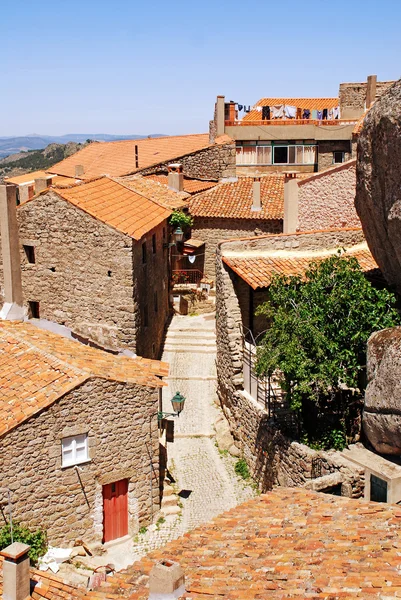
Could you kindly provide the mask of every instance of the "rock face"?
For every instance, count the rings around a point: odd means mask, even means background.
[[[388,283],[395,286],[401,293],[401,80],[399,80],[380,98],[366,116],[358,142],[356,206],[368,244]]]
[[[366,436],[377,452],[384,454],[401,455],[401,326],[373,333],[368,342],[368,384],[365,396],[365,404],[363,418],[363,428]]]

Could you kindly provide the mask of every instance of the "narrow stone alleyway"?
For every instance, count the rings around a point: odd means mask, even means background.
[[[174,443],[168,443],[168,468],[175,482],[174,487],[181,510],[169,515],[140,534],[133,540],[128,540],[110,547],[99,563],[113,563],[118,571],[124,568],[150,551],[180,536],[201,524],[209,521],[221,513],[254,496],[256,492],[253,486],[236,475],[234,468],[236,459],[218,450],[215,441],[214,423],[220,411],[216,403],[216,356],[215,313],[196,317],[176,315],[173,319],[168,330],[162,359],[170,364],[169,376],[166,380],[168,386],[163,389],[163,411],[172,412],[171,399],[178,390],[186,397],[185,408],[179,418],[174,418],[175,426]]]

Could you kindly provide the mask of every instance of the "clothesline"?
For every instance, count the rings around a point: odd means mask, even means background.
[[[253,106],[236,103],[239,112],[244,111],[245,114],[255,110],[262,113],[262,120],[283,119],[303,119],[324,120],[335,120],[340,118],[340,106],[330,108],[316,109],[308,109],[286,104],[266,106],[255,105]]]

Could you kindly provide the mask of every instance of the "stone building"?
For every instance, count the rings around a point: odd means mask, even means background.
[[[128,349],[143,357],[155,358],[159,356],[166,320],[169,314],[168,297],[168,254],[166,248],[168,232],[167,220],[171,211],[153,200],[107,177],[103,177],[71,187],[48,189],[17,208],[24,303],[29,316],[56,322],[71,329],[75,335],[101,347],[115,351]],[[0,270],[0,301],[3,295],[2,274]]]
[[[13,518],[33,529],[40,527],[47,530],[50,544],[66,546],[79,539],[100,543],[134,533],[141,526],[149,523],[159,507],[159,439],[157,425],[157,414],[160,388],[163,384],[160,377],[168,374],[167,364],[139,358],[119,357],[38,328],[30,323],[0,321],[0,443],[1,503],[7,503],[6,489],[11,490]]]
[[[225,239],[270,233],[278,233],[283,231],[284,203],[284,174],[271,174],[255,180],[249,177],[241,177],[233,181],[222,182],[211,189],[193,196],[189,201],[189,210],[194,221],[192,229],[192,236],[205,244],[204,251],[204,261],[196,259],[193,267],[202,270],[206,277],[215,279],[215,261],[216,249],[219,242]]]
[[[217,136],[227,135],[236,142],[236,163],[237,175],[259,174],[274,171],[285,171],[290,168],[298,172],[314,172],[322,170],[355,157],[353,145],[353,129],[361,116],[383,92],[387,90],[394,82],[377,82],[376,76],[369,76],[366,83],[340,83],[338,98],[262,98],[252,106],[232,101],[226,103],[223,95],[217,97],[213,119],[210,124],[211,141]],[[240,119],[239,115],[240,111],[244,111]]]
[[[196,135],[173,136],[99,143],[91,143],[80,151],[48,169],[48,173],[66,177],[73,177],[80,180],[85,180],[107,174],[116,177],[140,173],[149,175],[154,173],[167,174],[169,164],[179,161],[183,166],[185,172],[188,177],[209,180],[214,180],[235,175],[235,145],[232,139],[223,135],[210,142],[208,134],[194,134]]]
[[[221,405],[237,445],[250,466],[253,474],[265,491],[275,484],[291,486],[311,485],[315,490],[336,487],[342,495],[357,497],[364,496],[364,469],[351,461],[344,454],[317,452],[290,439],[294,427],[289,410],[275,381],[262,381],[255,375],[254,366],[258,338],[267,326],[262,317],[255,317],[256,308],[266,300],[266,294],[273,274],[302,275],[312,260],[323,259],[337,252],[338,248],[345,248],[348,255],[356,257],[364,271],[374,274],[377,266],[368,249],[361,229],[351,228],[303,233],[258,236],[241,240],[226,241],[219,244],[216,262],[216,310],[218,394]]]

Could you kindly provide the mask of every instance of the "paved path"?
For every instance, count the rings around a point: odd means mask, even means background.
[[[130,564],[151,550],[162,545],[201,524],[209,521],[221,513],[254,496],[255,490],[235,474],[234,467],[236,459],[219,452],[215,444],[213,425],[220,411],[216,403],[216,360],[215,315],[211,314],[195,317],[175,315],[169,327],[162,359],[170,364],[168,387],[163,389],[163,411],[172,412],[170,399],[179,390],[186,398],[185,408],[179,418],[175,418],[175,443],[168,443],[169,470],[174,478],[176,492],[181,492],[182,513],[177,516],[169,516],[158,528],[152,527],[144,534],[138,535],[133,546],[131,541],[108,550],[108,558],[120,569]]]

